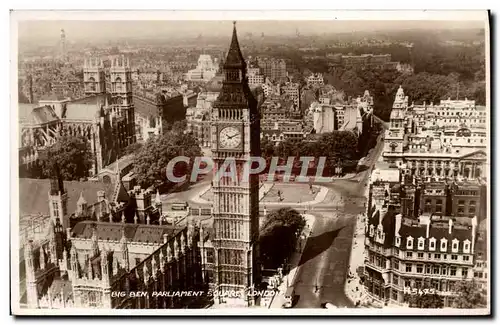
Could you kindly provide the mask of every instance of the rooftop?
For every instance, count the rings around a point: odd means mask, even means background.
[[[129,242],[134,243],[140,242],[143,243],[150,243],[163,244],[163,234],[171,236],[176,232],[177,228],[173,226],[163,225],[155,225],[120,223],[99,222],[87,220],[76,224],[72,231],[74,237],[82,239],[90,239],[92,238],[94,226],[96,226],[96,232],[98,240],[104,240],[119,241],[122,237],[122,231],[125,230],[125,236]]]
[[[20,208],[19,215],[35,215],[40,214],[45,215],[49,215],[49,208],[48,195],[50,188],[50,179],[37,179],[19,178],[19,193],[22,193],[19,208]],[[113,192],[113,185],[96,182],[65,181],[64,186],[68,196],[68,213],[73,213],[77,207],[77,202],[82,192],[87,202],[92,203],[90,204],[97,202],[97,192],[103,190],[106,194],[106,198],[110,198]]]

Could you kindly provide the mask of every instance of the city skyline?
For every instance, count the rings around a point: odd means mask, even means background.
[[[59,38],[61,29],[65,30],[66,36],[73,41],[120,39],[127,38],[131,39],[144,37],[156,39],[185,37],[189,38],[201,35],[211,37],[222,37],[230,31],[233,20],[229,17],[222,21],[198,20],[156,20],[152,21],[138,20],[93,20],[91,25],[87,20],[28,20],[19,22],[18,35],[20,41],[38,41],[55,40]],[[238,27],[242,36],[246,36],[249,32],[255,37],[260,37],[262,33],[269,36],[289,36],[298,34],[305,35],[340,34],[355,32],[387,32],[394,31],[440,29],[447,30],[484,29],[484,22],[479,20],[444,20],[440,21],[432,20],[407,20],[403,26],[399,20],[374,20],[370,21],[354,20],[332,20],[328,21],[300,20],[251,20],[243,19],[238,21]]]
[[[71,12],[60,21],[53,12],[37,12],[38,21],[28,14],[12,31],[22,53],[12,68],[17,69],[17,88],[12,88],[18,128],[16,161],[18,182],[12,183],[19,202],[12,205],[11,293],[13,314],[70,314],[77,308],[93,313],[119,314],[119,309],[169,311],[177,315],[236,312],[242,307],[254,314],[302,314],[310,310],[339,309],[325,314],[383,314],[423,312],[432,308],[432,315],[456,314],[485,315],[491,313],[490,202],[490,153],[489,52],[488,13],[483,11],[480,31],[477,12],[345,12],[337,17],[336,12],[316,12],[318,21],[305,21],[296,14],[264,12],[252,15],[230,12],[193,12],[187,21],[186,13],[108,12],[105,22],[103,12]],[[142,20],[129,20],[133,13]]]

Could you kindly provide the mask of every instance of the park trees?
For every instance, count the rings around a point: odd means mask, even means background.
[[[454,290],[457,294],[452,304],[453,308],[469,309],[476,308],[483,308],[487,305],[486,296],[486,292],[479,288],[475,280],[469,281],[463,280],[456,283]]]
[[[305,221],[298,211],[291,208],[283,208],[270,212],[266,217],[260,231],[260,251],[264,268],[276,268],[281,267],[284,262],[295,249],[298,237],[305,225]]]
[[[161,184],[167,181],[166,169],[169,161],[178,156],[185,156],[191,159],[191,164],[194,157],[201,157],[201,150],[195,138],[189,134],[185,134],[173,128],[173,129],[159,136],[151,137],[135,155],[134,160],[134,172],[137,176],[138,183],[145,187],[155,184]],[[174,175],[179,177],[185,175],[189,175],[192,165],[180,162],[175,165]]]
[[[93,161],[90,144],[85,137],[79,136],[71,136],[60,136],[54,144],[46,149],[40,157],[42,169],[42,174],[44,178],[50,178],[54,169],[54,164],[57,162],[60,172],[61,177],[65,180],[78,180],[81,178],[87,177]]]

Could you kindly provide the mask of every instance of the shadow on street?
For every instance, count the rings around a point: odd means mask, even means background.
[[[340,232],[344,227],[340,228],[332,231],[326,232],[314,237],[309,237],[307,241],[300,261],[298,266],[304,265],[303,264],[317,256],[330,247],[338,236]]]

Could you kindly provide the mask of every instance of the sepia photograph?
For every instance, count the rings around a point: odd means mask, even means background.
[[[129,315],[131,308],[136,315],[318,315],[491,315],[490,206],[491,135],[490,96],[490,20],[489,11],[139,11],[12,11],[10,15],[11,176],[10,191],[10,302],[12,315]]]

